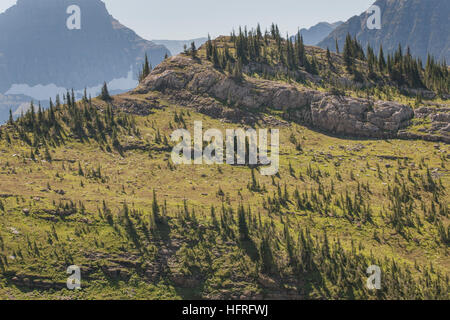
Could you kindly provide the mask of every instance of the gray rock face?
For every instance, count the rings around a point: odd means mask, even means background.
[[[378,49],[382,44],[385,53],[395,51],[400,43],[403,48],[410,47],[412,55],[421,58],[425,63],[428,52],[439,61],[445,60],[450,61],[450,20],[450,1],[446,0],[377,0],[374,4],[380,7],[381,11],[381,29],[368,30],[366,22],[369,15],[365,13],[351,18],[346,22],[338,27],[333,31],[322,41],[317,45],[325,49],[335,50],[335,40],[337,39],[341,50],[343,50],[346,36],[349,33],[357,38],[365,49],[369,43],[375,50],[378,54]]]
[[[380,101],[373,103],[363,99],[345,98],[340,98],[331,95],[323,98],[320,102],[312,104],[311,113],[313,126],[322,130],[342,135],[361,137],[387,137],[394,136],[398,130],[408,125],[414,114],[411,108],[396,103]]]
[[[415,117],[421,119],[428,119],[430,123],[430,126],[421,128],[419,131],[430,134],[438,134],[442,136],[445,136],[446,140],[444,141],[450,141],[450,108],[439,108],[421,107],[415,110]]]
[[[369,137],[378,138],[395,136],[398,130],[407,126],[414,115],[413,110],[409,107],[397,103],[381,101],[374,102],[364,99],[338,96],[309,89],[300,88],[293,85],[272,81],[247,78],[241,81],[237,81],[214,69],[209,62],[194,61],[189,57],[180,55],[169,59],[157,67],[134,92],[143,93],[152,90],[161,91],[174,99],[178,104],[191,106],[211,116],[225,116],[225,112],[218,112],[218,108],[239,110],[239,112],[229,112],[233,121],[239,121],[238,116],[254,119],[253,115],[267,108],[271,108],[283,111],[284,117],[289,120],[305,124],[319,130],[333,134],[357,137]]]

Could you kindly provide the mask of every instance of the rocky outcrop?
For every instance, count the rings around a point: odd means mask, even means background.
[[[414,115],[411,108],[396,103],[380,101],[373,103],[364,99],[342,98],[330,95],[323,98],[317,103],[313,103],[311,108],[312,122],[313,126],[322,130],[334,133],[348,136],[367,137],[390,137],[395,135],[399,129],[406,127]]]
[[[17,274],[13,272],[12,274],[8,274],[10,282],[16,286],[20,288],[27,288],[33,290],[61,290],[66,288],[66,282],[60,281],[55,281],[51,278],[38,275],[28,274]]]
[[[193,59],[186,56],[180,55],[169,59],[157,67],[133,93],[137,94],[152,91],[160,91],[180,105],[194,107],[199,111],[214,117],[224,117],[232,121],[253,122],[258,119],[258,113],[269,108],[281,111],[286,120],[295,121],[322,131],[338,135],[373,138],[393,137],[401,129],[409,125],[410,121],[414,116],[414,112],[410,107],[393,102],[379,101],[375,102],[365,99],[337,95],[304,88],[291,84],[273,81],[249,78],[242,80],[236,80],[214,69],[209,62]]]
[[[450,138],[449,136],[430,134],[419,134],[411,132],[405,131],[400,131],[397,135],[397,137],[401,139],[412,140],[423,140],[433,142],[439,142],[450,143]]]
[[[421,107],[414,110],[415,118],[422,120],[422,127],[417,130],[421,133],[419,136],[422,136],[423,139],[433,141],[442,141],[448,143],[450,142],[450,108],[446,107]],[[401,135],[402,137],[407,136],[409,139],[419,134],[412,134],[407,132],[402,132]]]

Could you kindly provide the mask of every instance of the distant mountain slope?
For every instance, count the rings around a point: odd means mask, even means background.
[[[317,45],[321,41],[325,39],[328,35],[344,22],[340,21],[331,24],[326,22],[321,22],[313,26],[308,29],[304,28],[299,31],[303,37],[304,43],[307,45]]]
[[[197,48],[204,44],[207,40],[207,38],[195,38],[197,39],[185,40],[151,40],[156,44],[163,45],[169,49],[172,54],[172,55],[176,55],[184,51],[184,45],[185,45],[189,48],[192,42],[194,42]]]
[[[165,47],[140,38],[135,32],[122,25],[109,14],[103,2],[99,0],[18,0],[17,4],[0,14],[0,93],[23,94],[41,100],[41,95],[51,94],[66,88],[81,90],[86,87],[91,88],[93,94],[98,91],[103,81],[112,82],[113,89],[125,91],[136,85],[136,75],[146,52],[154,65],[160,63],[168,51]],[[68,7],[75,4],[81,8],[81,30],[69,30],[65,24],[70,15],[66,12]]]
[[[347,33],[357,37],[364,47],[369,43],[377,49],[382,44],[385,51],[391,52],[397,48],[399,43],[404,47],[409,46],[413,55],[420,57],[424,60],[427,58],[427,53],[431,53],[435,57],[440,60],[445,59],[450,62],[450,1],[446,0],[379,0],[374,3],[380,7],[382,14],[382,28],[379,30],[369,30],[366,25],[368,14],[363,13],[359,16],[354,16],[335,30],[318,45],[324,48],[329,48],[335,51],[335,39],[337,39],[341,49],[343,47]]]
[[[30,97],[19,95],[4,95],[0,93],[0,125],[8,120],[9,116],[9,112],[10,108],[13,112],[17,113],[13,116],[20,116],[22,110],[26,110],[30,103]]]

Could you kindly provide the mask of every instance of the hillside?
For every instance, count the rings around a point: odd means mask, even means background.
[[[421,140],[400,135],[430,125],[439,113],[439,123],[450,123],[441,109],[449,108],[445,93],[435,91],[434,84],[448,79],[436,78],[421,89],[397,85],[384,69],[370,73],[367,60],[355,59],[349,71],[342,56],[282,39],[273,27],[273,34],[260,35],[257,31],[220,38],[208,42],[198,50],[166,59],[145,78],[137,88],[107,101],[85,98],[77,102],[68,92],[65,105],[58,101],[47,111],[33,109],[23,117],[0,128],[0,297],[11,299],[121,299],[448,299],[449,258],[448,164],[450,151],[447,143],[425,141],[434,135],[444,141],[446,132],[421,132]],[[276,176],[261,176],[259,165],[175,165],[171,160],[171,132],[180,127],[192,132],[194,121],[203,120],[203,128],[276,128],[280,130],[280,170]],[[74,264],[81,266],[82,290],[70,291],[65,288],[67,267]],[[368,291],[366,268],[377,264],[383,272],[381,291]],[[422,99],[406,94],[406,89],[420,90]],[[418,110],[429,108],[431,112],[418,119]]]
[[[275,40],[269,34],[257,40],[257,35],[250,33],[249,38],[244,38],[243,34],[231,37],[221,37],[212,42],[208,41],[194,61],[188,57],[180,55],[157,66],[152,73],[134,92],[138,94],[156,90],[162,92],[175,103],[190,106],[208,115],[219,116],[232,120],[251,124],[259,118],[254,115],[270,109],[287,120],[303,124],[318,130],[339,136],[377,138],[407,137],[417,135],[413,129],[420,129],[422,139],[449,142],[448,103],[438,103],[448,101],[450,85],[447,66],[431,64],[424,69],[418,70],[417,62],[408,54],[397,53],[395,57],[388,56],[390,64],[386,65],[384,55],[381,60],[374,53],[366,57],[359,44],[353,40],[348,41],[348,56],[332,54],[314,47],[306,47],[298,37],[294,44],[287,43],[275,34]],[[440,80],[432,79],[435,67]],[[244,52],[240,58],[233,57],[240,50]],[[433,106],[437,108],[415,108],[421,106]],[[377,66],[378,61],[383,61],[383,67]],[[252,53],[252,50],[260,50],[261,54]],[[203,63],[205,57],[211,63]],[[258,46],[251,43],[259,40]],[[249,76],[242,81],[244,74]]]
[[[409,47],[413,56],[419,57],[425,62],[429,53],[439,61],[445,60],[450,62],[450,36],[447,30],[450,30],[450,2],[446,0],[377,0],[374,4],[380,7],[382,13],[381,20],[382,25],[380,30],[369,30],[366,25],[368,15],[364,12],[359,16],[354,16],[337,28],[322,41],[318,45],[324,49],[328,48],[335,51],[335,41],[338,40],[338,45],[342,48],[348,33],[359,40],[364,48],[369,44],[378,51],[381,44],[385,52],[394,52],[400,43],[403,48]]]

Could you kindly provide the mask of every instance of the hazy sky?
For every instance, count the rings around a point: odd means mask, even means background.
[[[309,27],[321,21],[334,22],[340,20],[344,21],[354,15],[358,15],[369,8],[376,0],[226,0],[222,1],[214,0],[168,0],[164,1],[144,0],[104,0],[110,13],[124,25],[131,28],[141,36],[147,39],[188,39],[207,36],[208,32],[213,36],[224,34],[229,34],[233,27],[239,27],[239,25],[253,27],[259,22],[263,28],[270,26],[271,22],[277,22],[283,32],[295,33],[299,27]],[[15,4],[17,0],[0,0],[0,12]],[[74,4],[78,1],[74,0]]]

